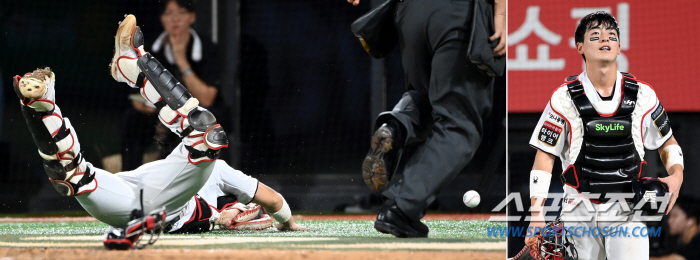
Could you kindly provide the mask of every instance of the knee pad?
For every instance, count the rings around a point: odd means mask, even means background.
[[[185,104],[179,110],[173,110],[167,106],[162,107],[159,116],[160,121],[173,132],[179,135],[189,152],[189,159],[193,164],[197,164],[203,161],[211,161],[217,159],[220,155],[220,149],[228,147],[228,142],[226,134],[222,127],[218,124],[214,115],[209,111],[201,107],[197,106],[189,110],[189,105]],[[184,115],[181,110],[189,111]]]
[[[197,107],[191,111],[181,124],[182,130],[183,142],[190,153],[189,156],[190,163],[197,164],[203,161],[212,161],[219,158],[221,149],[229,146],[226,134],[222,127],[218,124],[213,114],[209,111],[201,107]]]
[[[91,192],[95,190],[97,186],[97,182],[94,178],[94,173],[88,165],[82,160],[82,156],[75,157],[77,158],[67,165],[64,166],[61,162],[54,160],[44,160],[44,169],[57,192],[65,196],[76,196],[87,192]]]

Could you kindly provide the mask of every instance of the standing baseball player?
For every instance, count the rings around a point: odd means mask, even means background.
[[[163,223],[167,231],[207,232],[216,224],[224,228],[236,226],[232,221],[242,212],[251,212],[246,208],[238,206],[230,208],[236,202],[247,204],[252,201],[263,206],[278,223],[277,228],[281,230],[306,230],[294,223],[289,206],[281,195],[257,180],[232,168],[222,160],[217,160],[220,150],[228,146],[225,132],[210,112],[198,105],[198,101],[155,59],[143,49],[143,36],[134,16],[128,15],[120,24],[115,40],[115,51],[111,66],[111,73],[115,80],[139,88],[142,96],[159,107],[159,120],[172,131],[180,136],[182,141],[167,158],[143,165],[135,170],[115,174],[96,168],[83,158],[78,139],[69,119],[64,117],[55,102],[55,74],[48,68],[14,77],[14,88],[21,101],[21,109],[44,164],[44,169],[57,191],[63,195],[75,197],[85,210],[95,218],[115,228],[111,230],[105,242],[130,247],[138,235],[130,236],[134,230],[130,224],[122,231],[133,218],[132,210],[141,208],[140,201],[145,212],[155,212],[143,219],[144,226],[151,230],[155,224]]]
[[[566,227],[601,228],[627,227],[630,233],[636,228],[645,227],[645,223],[628,218],[618,221],[603,221],[603,216],[609,216],[610,212],[603,212],[606,207],[618,212],[618,216],[627,217],[634,213],[616,200],[608,200],[606,193],[632,193],[633,180],[645,177],[644,149],[657,150],[670,176],[658,179],[667,185],[672,195],[666,213],[673,207],[683,180],[683,159],[681,149],[673,136],[667,114],[651,86],[628,73],[617,71],[616,59],[620,52],[620,42],[619,29],[615,18],[607,12],[595,12],[584,17],[579,23],[575,32],[576,50],[583,56],[586,70],[580,74],[567,78],[565,83],[555,90],[541,117],[529,143],[537,152],[530,178],[530,193],[533,210],[530,228],[542,228],[545,224],[539,212],[548,192],[555,157],[560,157],[564,171],[560,177],[565,182],[562,218]],[[573,235],[574,245],[580,259],[649,259],[648,237],[609,233],[603,236],[581,233]],[[526,244],[532,244],[534,236],[526,237]],[[573,220],[569,217],[590,217],[583,220]],[[586,210],[587,199],[594,208]]]

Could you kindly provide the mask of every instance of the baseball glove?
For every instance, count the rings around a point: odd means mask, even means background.
[[[540,253],[541,247],[543,241],[543,237],[539,234],[537,234],[534,239],[528,241],[525,247],[514,257],[509,259],[516,260],[541,260],[543,259]]]
[[[260,230],[270,228],[273,224],[273,220],[265,211],[261,206],[254,203],[250,203],[246,205],[240,203],[236,203],[222,211],[220,217],[216,220],[216,224],[222,229],[231,230]]]

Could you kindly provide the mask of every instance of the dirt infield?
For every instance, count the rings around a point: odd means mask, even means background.
[[[211,260],[218,259],[287,259],[294,260],[327,259],[339,260],[354,259],[380,259],[384,260],[405,259],[438,259],[442,260],[455,259],[505,259],[505,252],[475,251],[452,252],[448,251],[342,251],[320,250],[230,250],[226,249],[206,250],[182,249],[151,249],[124,251],[115,251],[84,249],[16,249],[0,248],[1,259],[69,259],[73,260],[118,259],[148,259],[152,260],[167,259],[207,259]]]

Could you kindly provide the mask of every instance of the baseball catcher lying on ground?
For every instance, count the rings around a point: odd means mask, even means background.
[[[93,166],[83,158],[78,139],[69,119],[64,117],[55,102],[55,75],[49,68],[39,69],[21,76],[14,76],[14,88],[21,101],[21,109],[43,162],[46,173],[57,191],[63,195],[75,197],[85,210],[95,218],[111,226],[104,244],[107,248],[132,249],[142,233],[158,230],[166,232],[207,232],[218,226],[225,229],[262,229],[272,226],[272,217],[279,222],[276,227],[280,230],[309,230],[294,223],[289,206],[281,195],[257,180],[232,168],[224,161],[218,159],[221,149],[228,146],[226,134],[213,115],[198,105],[198,101],[155,59],[143,49],[143,36],[133,15],[128,15],[120,24],[115,40],[115,50],[111,65],[111,75],[118,81],[140,89],[143,96],[159,108],[159,119],[167,128],[181,138],[181,142],[165,159],[145,164],[135,170],[113,174]]]

